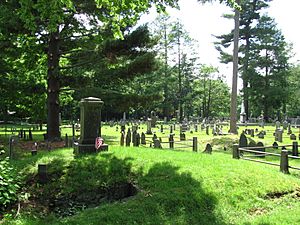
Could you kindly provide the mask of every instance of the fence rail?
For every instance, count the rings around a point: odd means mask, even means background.
[[[283,147],[279,155],[278,153],[266,152],[265,150],[270,148],[274,148],[274,146],[269,146],[247,147],[239,147],[238,143],[233,145],[233,158],[256,162],[280,167],[280,171],[284,173],[288,174],[290,169],[300,170],[300,168],[298,167],[293,166],[289,166],[289,158],[292,159],[300,159],[300,157],[298,157],[298,143],[294,141],[292,145],[287,145],[277,146],[279,147]],[[253,157],[265,157],[268,156],[274,156],[280,158],[280,163],[271,162],[263,160],[250,158]],[[285,148],[288,147],[293,147],[292,150],[292,155],[289,155],[289,151]],[[257,155],[244,155],[244,152],[253,153]],[[252,149],[262,149],[262,151],[254,150]]]

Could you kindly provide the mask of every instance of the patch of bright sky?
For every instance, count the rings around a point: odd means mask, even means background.
[[[191,37],[199,41],[199,54],[201,63],[211,65],[219,68],[220,73],[224,75],[229,85],[231,85],[232,69],[232,64],[221,64],[218,59],[219,55],[213,44],[216,40],[213,35],[218,35],[227,33],[234,28],[234,21],[227,19],[221,17],[224,14],[232,13],[232,11],[227,5],[216,3],[201,4],[196,0],[179,0],[180,10],[172,9],[167,9],[171,17],[180,19],[184,25],[185,29],[189,32]],[[270,3],[270,7],[266,10],[269,15],[274,18],[286,39],[288,43],[293,43],[293,51],[295,55],[291,62],[300,62],[300,40],[298,32],[300,17],[299,8],[300,10],[300,0],[274,0]],[[141,23],[153,21],[157,15],[153,9],[149,14],[142,17]],[[241,86],[241,82],[239,81],[239,87]]]

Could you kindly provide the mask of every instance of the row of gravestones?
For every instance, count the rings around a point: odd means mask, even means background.
[[[248,140],[244,133],[243,132],[240,136],[239,143],[239,147],[243,148],[244,147],[262,147],[260,148],[254,149],[257,151],[265,152],[265,150],[264,146],[262,142],[255,143],[255,141],[251,140],[250,140],[248,144]],[[293,150],[292,154],[296,156],[298,156],[298,143],[294,142],[293,143]],[[272,145],[274,149],[278,149],[279,144],[275,141]],[[282,148],[285,149],[285,147]],[[264,157],[263,154],[262,157]]]
[[[32,132],[30,128],[28,131],[22,129],[18,132],[18,137],[24,139],[24,140],[28,140],[32,141],[33,139]],[[27,133],[28,132],[28,135]]]

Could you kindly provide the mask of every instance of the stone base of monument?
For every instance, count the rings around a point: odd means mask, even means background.
[[[75,142],[74,145],[74,154],[78,154],[93,153],[97,153],[103,151],[108,151],[108,144],[105,144],[101,145],[99,149],[96,149],[94,144],[80,144]]]

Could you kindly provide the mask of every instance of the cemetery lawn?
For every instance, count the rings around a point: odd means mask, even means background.
[[[232,159],[232,155],[214,151],[212,155],[191,152],[129,147],[121,147],[111,145],[108,152],[74,159],[72,148],[57,149],[50,152],[44,151],[39,152],[37,156],[25,157],[12,162],[22,176],[31,185],[31,189],[23,189],[33,195],[35,187],[37,192],[49,193],[57,196],[63,192],[69,193],[75,190],[85,190],[94,185],[88,181],[101,181],[103,174],[115,174],[114,178],[110,177],[107,182],[108,186],[111,180],[117,182],[125,179],[136,187],[138,191],[136,195],[120,200],[114,200],[102,199],[98,205],[78,211],[75,215],[69,216],[46,212],[36,205],[38,201],[32,203],[30,195],[22,204],[19,214],[15,219],[15,213],[5,217],[4,224],[160,224],[289,224],[300,224],[300,173],[292,171],[290,175],[281,174],[278,167],[245,161]],[[45,185],[38,185],[31,182],[36,176],[38,163],[48,163],[52,181]],[[68,206],[66,211],[73,207]]]

